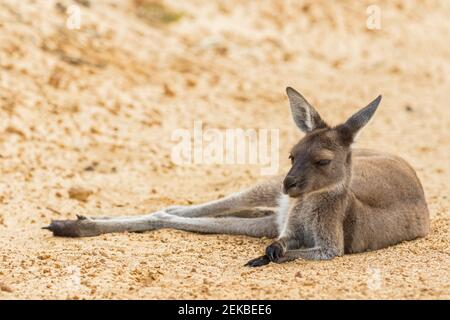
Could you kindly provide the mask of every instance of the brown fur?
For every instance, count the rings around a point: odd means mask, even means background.
[[[79,216],[77,220],[53,221],[47,228],[57,236],[95,236],[103,233],[128,231],[137,232],[166,228],[208,233],[242,234],[257,237],[277,237],[262,256],[247,262],[248,266],[260,266],[272,262],[280,263],[298,258],[311,259],[330,259],[344,254],[380,249],[400,242],[426,236],[429,230],[429,214],[422,187],[414,171],[408,163],[397,156],[364,149],[352,149],[352,144],[359,130],[367,124],[380,103],[381,96],[337,127],[328,126],[315,109],[294,89],[288,87],[287,91],[293,117],[297,125],[306,134],[291,150],[292,167],[285,177],[277,177],[248,189],[208,203],[189,206],[180,206],[168,208],[147,215],[115,218],[88,218]],[[243,212],[252,214],[253,218],[240,217]]]

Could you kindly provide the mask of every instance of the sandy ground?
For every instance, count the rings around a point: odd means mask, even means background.
[[[366,29],[366,9],[370,2],[292,1],[166,1],[162,6],[149,1],[0,1],[0,299],[43,298],[48,299],[267,298],[401,298],[450,298],[450,202],[449,198],[450,120],[449,111],[450,67],[450,5],[443,1],[378,1],[382,17],[380,30]],[[358,146],[393,152],[406,158],[416,169],[424,185],[433,223],[428,237],[370,253],[351,255],[324,262],[298,261],[255,269],[242,267],[246,261],[260,254],[270,240],[236,236],[195,234],[167,229],[139,234],[113,234],[83,239],[55,238],[40,228],[53,219],[72,218],[75,214],[100,215],[143,214],[171,205],[197,203],[215,199],[264,179],[257,165],[200,165],[178,166],[171,163],[172,133],[175,128],[192,129],[194,119],[203,121],[205,128],[280,128],[280,174],[288,169],[288,149],[301,135],[291,121],[284,89],[289,84],[304,94],[331,123],[338,123],[381,93],[384,98],[375,118],[359,137]],[[81,10],[81,30],[68,30],[66,9],[75,3]],[[71,188],[83,188],[85,197],[74,197]]]

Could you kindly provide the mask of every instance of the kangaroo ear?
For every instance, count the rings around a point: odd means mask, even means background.
[[[382,96],[380,95],[368,105],[349,118],[345,123],[337,127],[345,143],[349,145],[353,142],[355,138],[358,133],[369,121],[372,117],[380,103]]]
[[[307,101],[303,96],[294,89],[290,87],[286,87],[286,91],[289,99],[292,115],[295,122],[298,127],[304,132],[309,132],[321,128],[327,128],[328,126],[321,118],[317,112]]]

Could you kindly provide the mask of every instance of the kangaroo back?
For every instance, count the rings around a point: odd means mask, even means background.
[[[415,172],[407,162],[396,156],[369,150],[354,150],[353,173],[350,185],[350,200],[344,223],[345,245],[345,252],[358,252],[383,248],[403,241],[425,236],[429,230],[429,214],[422,186]]]

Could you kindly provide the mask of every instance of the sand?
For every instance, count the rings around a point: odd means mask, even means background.
[[[371,299],[450,298],[450,201],[449,196],[450,122],[448,97],[450,86],[450,5],[441,1],[377,1],[381,12],[381,30],[369,30],[366,26],[368,0],[339,4],[329,1],[165,1],[19,1],[7,0],[0,2],[0,299],[229,299],[310,299]],[[289,169],[288,150],[302,136],[291,120],[284,88],[289,85],[303,93],[328,121],[335,125],[382,93],[384,99],[374,119],[361,135],[356,145],[396,153],[411,162],[423,184],[433,221],[428,237],[373,252],[345,256],[329,261],[297,261],[250,270],[242,265],[262,252],[271,239],[256,239],[243,236],[203,235],[173,230],[161,230],[139,234],[113,234],[81,239],[55,238],[40,228],[53,219],[73,218],[77,213],[95,216],[144,214],[170,205],[199,203],[218,198],[265,179],[256,165],[175,165],[171,160],[171,133],[178,128],[192,130],[194,121],[203,121],[204,128],[275,128],[280,130],[280,174]],[[81,29],[68,29],[66,10],[75,3],[81,11]]]

